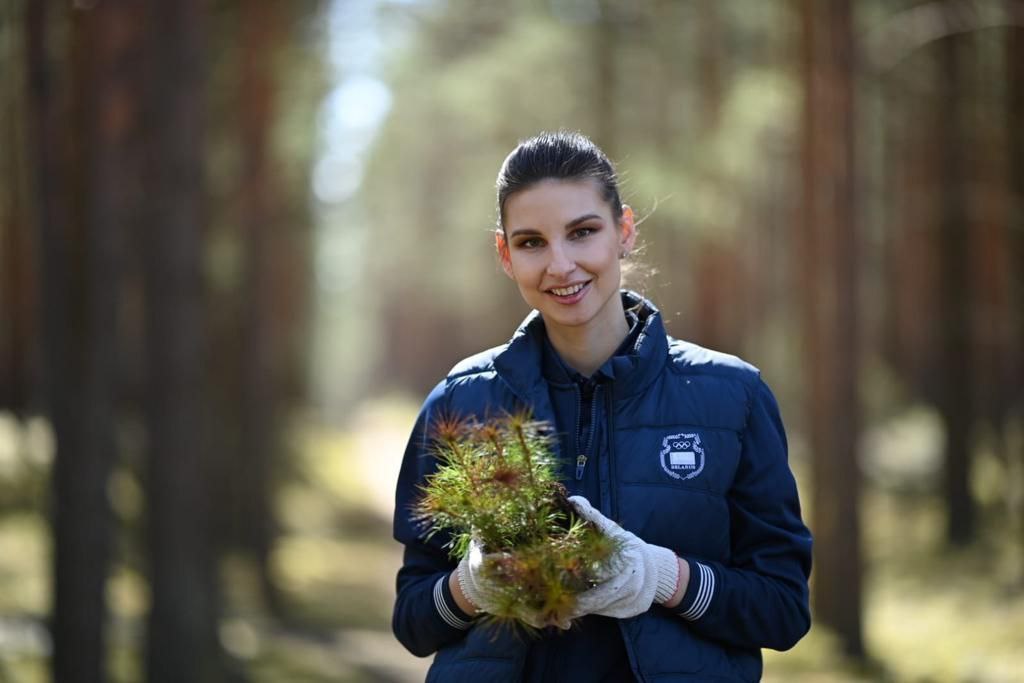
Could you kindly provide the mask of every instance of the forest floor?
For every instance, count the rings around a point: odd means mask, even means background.
[[[413,415],[411,407],[394,401],[367,406],[357,418],[358,431],[346,433],[307,425],[295,430],[293,476],[281,490],[277,501],[282,534],[271,559],[270,571],[285,619],[274,618],[261,589],[260,575],[248,560],[230,557],[224,564],[225,614],[220,630],[221,640],[251,683],[422,682],[429,661],[411,656],[392,637],[389,621],[401,551],[390,535],[394,482]],[[871,663],[861,666],[844,660],[830,635],[818,625],[791,652],[765,652],[765,681],[844,682],[857,681],[1007,683],[1024,680],[1024,593],[1020,585],[1021,547],[1009,540],[1004,510],[991,501],[984,506],[981,538],[966,549],[950,552],[942,542],[943,516],[937,500],[918,488],[869,487],[864,497],[863,515],[866,559],[864,632]],[[50,552],[43,518],[38,513],[12,512],[0,516],[0,683],[43,683],[48,645],[44,617],[49,601],[47,561]],[[146,588],[137,571],[122,563],[113,572],[107,595],[112,612],[110,664],[112,683],[141,681],[142,620],[146,607]],[[11,484],[19,468],[5,466],[4,431],[0,422],[0,493]],[[115,497],[134,496],[131,483],[120,481]]]

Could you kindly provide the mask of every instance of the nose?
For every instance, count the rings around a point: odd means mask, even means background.
[[[575,268],[575,263],[567,252],[565,246],[557,243],[553,243],[550,252],[551,256],[546,269],[548,274],[555,277],[563,277],[572,272]]]

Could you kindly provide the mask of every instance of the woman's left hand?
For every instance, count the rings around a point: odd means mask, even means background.
[[[619,547],[616,557],[611,564],[611,573],[605,581],[578,596],[574,618],[588,614],[596,614],[619,618],[631,617],[648,611],[653,603],[678,603],[686,587],[681,580],[681,561],[672,550],[645,542],[599,512],[582,496],[573,496],[568,499],[580,517],[592,523],[603,533],[618,542]]]

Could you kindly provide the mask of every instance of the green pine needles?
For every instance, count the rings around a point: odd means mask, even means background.
[[[545,423],[533,421],[524,413],[482,422],[451,418],[440,420],[433,435],[440,468],[424,484],[416,513],[432,533],[443,530],[451,532],[450,555],[461,558],[474,538],[482,547],[484,555],[482,571],[492,588],[490,618],[501,624],[568,624],[577,594],[597,584],[604,569],[613,561],[617,548],[615,542],[575,515],[563,485],[557,481],[557,463],[550,449],[550,433]]]

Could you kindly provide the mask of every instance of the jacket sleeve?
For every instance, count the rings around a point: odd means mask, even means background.
[[[404,454],[397,485],[393,531],[395,539],[405,545],[403,564],[397,575],[397,595],[392,617],[392,628],[397,639],[415,656],[427,656],[462,638],[472,623],[472,618],[459,609],[451,595],[447,580],[456,565],[444,546],[448,538],[446,534],[438,533],[425,540],[425,528],[413,518],[412,509],[426,476],[436,470],[438,464],[430,451],[430,422],[443,410],[444,385],[442,381],[429,395],[417,419]]]
[[[690,581],[682,601],[673,611],[688,621],[695,632],[740,647],[766,647],[779,650],[790,649],[810,628],[808,582],[811,566],[811,534],[802,521],[796,483],[788,464],[786,437],[775,398],[765,383],[759,379],[754,389],[747,424],[742,437],[742,454],[733,485],[728,495],[731,541],[731,562],[725,564],[683,555],[690,565]]]

